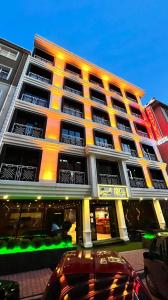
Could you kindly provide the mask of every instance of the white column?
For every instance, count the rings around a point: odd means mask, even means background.
[[[127,229],[125,221],[124,213],[123,209],[122,200],[121,201],[120,199],[115,201],[116,209],[118,224],[119,228],[120,238],[125,241],[128,241],[129,240],[128,235]]]
[[[91,231],[90,216],[90,205],[89,198],[84,198],[82,202],[83,202],[82,212],[83,218],[83,243],[85,248],[88,248],[93,246],[92,241]]]
[[[89,175],[90,183],[92,187],[92,197],[98,197],[97,184],[97,172],[96,161],[96,157],[92,154],[88,156],[89,170]]]
[[[166,225],[164,217],[162,211],[159,200],[153,200],[153,203],[155,211],[157,218],[160,228],[161,229],[165,229]]]
[[[117,164],[119,165],[119,169],[121,178],[122,185],[126,185],[128,190],[129,195],[131,194],[130,185],[128,174],[127,169],[126,163],[123,161],[121,161]]]

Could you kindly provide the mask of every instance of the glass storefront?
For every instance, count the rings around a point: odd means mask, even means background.
[[[53,235],[57,233],[61,229],[62,225],[66,222],[70,224],[68,234],[71,235],[73,244],[76,244],[79,238],[81,240],[82,230],[80,221],[81,217],[81,201],[63,201],[59,200],[53,201],[18,201],[0,201],[0,237],[7,236],[22,236]]]
[[[115,202],[113,201],[102,201],[98,200],[100,201],[94,202],[91,201],[90,210],[90,217],[92,236],[92,241],[97,240],[97,241],[110,239],[119,236],[118,230],[118,226],[116,214]]]

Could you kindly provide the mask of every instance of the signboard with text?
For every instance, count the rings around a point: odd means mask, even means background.
[[[126,186],[111,185],[107,185],[99,184],[98,187],[98,195],[99,199],[128,199],[129,195],[128,194],[128,190]]]

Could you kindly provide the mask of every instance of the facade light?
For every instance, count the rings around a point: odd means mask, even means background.
[[[69,200],[69,197],[67,196],[66,195],[65,200]]]
[[[3,198],[3,199],[7,200],[9,196],[8,195],[4,195]]]
[[[42,196],[37,196],[37,200],[41,200],[42,198]]]

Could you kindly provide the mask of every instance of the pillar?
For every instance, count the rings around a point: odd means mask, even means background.
[[[48,117],[47,122],[46,129],[45,138],[53,139],[55,140],[59,140],[60,134],[60,120],[57,118]]]
[[[55,183],[57,179],[57,172],[58,156],[58,152],[54,149],[46,148],[48,149],[43,149],[41,164],[40,170],[39,181],[51,181]]]
[[[145,179],[146,183],[148,188],[153,188],[153,185],[152,180],[150,176],[149,171],[147,167],[147,165],[143,164],[143,163],[142,161],[142,166]]]
[[[144,157],[143,153],[140,142],[139,141],[135,141],[136,147],[137,149],[138,157],[142,157],[140,158]]]
[[[159,200],[153,200],[153,203],[155,211],[157,218],[160,228],[161,229],[165,229],[166,225],[164,217],[162,211]]]
[[[131,191],[130,190],[130,183],[128,174],[127,169],[126,163],[123,161],[121,161],[117,164],[119,165],[119,169],[121,178],[122,185],[126,185],[127,187],[128,193],[130,196]]]
[[[129,239],[126,225],[125,220],[124,212],[123,210],[122,199],[121,201],[120,199],[115,201],[116,209],[118,223],[119,229],[120,238],[125,241],[128,241]]]
[[[97,184],[97,174],[96,159],[95,155],[91,154],[88,157],[89,171],[89,175],[90,183],[92,187],[92,197],[98,197]]]
[[[114,145],[114,149],[117,151],[121,152],[122,151],[121,147],[120,138],[118,135],[114,134],[113,137]]]
[[[91,232],[90,215],[90,205],[89,198],[85,198],[84,200],[83,198],[82,216],[83,214],[83,243],[85,248],[88,248],[93,246]]]

